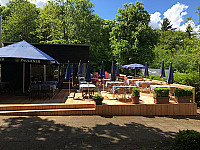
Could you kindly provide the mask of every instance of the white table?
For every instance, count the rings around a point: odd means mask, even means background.
[[[85,99],[84,97],[85,97],[85,96],[86,95],[89,94],[89,96],[87,97],[92,97],[92,92],[94,95],[94,91],[96,86],[93,84],[80,84],[80,87],[79,85],[80,90],[82,93],[82,97]],[[85,91],[85,93],[86,94],[84,95],[84,94]],[[90,92],[91,94],[90,96]]]
[[[174,86],[168,85],[150,85],[149,91],[150,90],[151,91],[155,88],[169,88]]]
[[[127,79],[126,82],[129,86],[130,82],[131,81],[141,81],[143,79]]]
[[[113,98],[114,100],[115,90],[115,89],[120,88],[128,89],[129,88],[136,88],[136,86],[113,86],[112,89],[113,94]],[[124,98],[126,98],[126,92],[124,92]]]
[[[79,91],[88,90],[89,87],[89,90],[94,90],[96,86],[93,84],[80,84],[79,89],[81,90]]]
[[[114,83],[114,85],[119,84],[121,84],[125,82],[115,81],[110,81],[105,83],[107,84],[104,86],[108,87],[108,84]]]
[[[138,87],[141,87],[142,85],[142,83],[147,83],[147,87],[149,87],[151,85],[149,84],[153,82],[151,81],[135,81],[135,85]]]

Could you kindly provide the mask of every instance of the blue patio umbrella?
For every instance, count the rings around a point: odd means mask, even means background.
[[[163,81],[163,77],[165,77],[165,72],[164,65],[164,61],[162,61],[160,72],[159,76],[162,77],[162,81]]]
[[[71,80],[71,72],[70,61],[68,59],[68,64],[66,69],[65,80]]]
[[[120,77],[120,73],[119,66],[118,63],[116,69],[115,73],[116,77]]]
[[[86,81],[88,85],[88,99],[89,97],[89,82],[91,82],[91,78],[90,67],[90,62],[88,61],[86,72],[85,77]]]
[[[91,82],[91,78],[90,67],[90,62],[88,61],[86,72],[85,76],[86,82]]]
[[[140,69],[145,68],[145,66],[141,64],[138,64],[134,63],[136,64],[131,64],[122,66],[122,68],[129,69],[135,69],[135,76],[136,74],[136,69]]]
[[[25,86],[25,63],[34,64],[39,64],[48,65],[55,64],[59,65],[59,62],[42,51],[35,47],[29,43],[25,41],[22,41],[0,48],[0,61],[9,62],[23,63],[23,85],[22,89],[24,94]]]
[[[68,59],[68,64],[66,69],[65,80],[69,80],[69,95],[70,95],[70,86],[71,76],[71,72],[70,61]],[[67,96],[69,97],[71,96],[69,96]]]
[[[79,76],[83,75],[83,66],[81,61],[80,59],[78,67],[77,76]]]
[[[170,63],[169,70],[166,80],[166,83],[169,84],[173,84],[174,82],[173,74],[172,63]]]
[[[161,77],[165,77],[165,72],[164,65],[164,61],[162,61],[160,72],[159,76]]]
[[[115,81],[116,79],[115,71],[114,62],[112,60],[111,73],[110,81]]]
[[[99,75],[100,78],[104,78],[105,76],[104,64],[102,60],[102,62],[101,69]]]
[[[144,76],[146,76],[144,77],[149,76],[148,68],[147,63],[147,61],[145,65]]]

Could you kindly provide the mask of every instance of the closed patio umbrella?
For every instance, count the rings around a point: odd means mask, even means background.
[[[81,59],[79,62],[77,74],[79,81],[79,85],[80,83],[80,76],[83,75],[83,69]]]
[[[162,61],[160,72],[159,76],[162,77],[162,83],[163,81],[163,77],[165,77],[165,72],[164,65],[164,61]]]
[[[66,69],[65,80],[69,80],[69,96],[67,97],[70,97],[70,84],[71,76],[71,72],[70,61],[68,59],[68,64]]]
[[[145,77],[149,76],[148,68],[147,63],[147,61],[145,65],[144,75]]]
[[[99,75],[99,76],[101,79],[105,77],[105,73],[103,60],[102,62],[101,69]]]
[[[112,62],[111,70],[111,74],[110,81],[115,81],[116,80],[115,71],[114,62]]]
[[[86,72],[85,77],[85,79],[88,85],[88,99],[89,97],[89,82],[91,82],[91,78],[90,67],[90,62],[88,61]]]
[[[102,62],[101,69],[99,75],[99,76],[101,79],[102,80],[105,76],[104,64],[102,60]],[[103,92],[104,90],[104,82],[103,84]],[[102,84],[102,81],[101,82]]]
[[[120,73],[119,66],[117,63],[116,72],[115,70],[116,77],[120,77]]]
[[[169,70],[166,80],[166,83],[169,84],[173,84],[174,82],[173,74],[172,63],[170,63]]]

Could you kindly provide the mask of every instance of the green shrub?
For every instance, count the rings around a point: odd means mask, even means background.
[[[155,92],[155,97],[169,97],[169,94],[170,88],[155,88],[153,92],[154,94]]]
[[[175,138],[172,143],[172,149],[175,150],[200,150],[200,133],[196,131],[192,130],[181,130],[183,131],[179,131],[175,137]]]
[[[98,94],[97,92],[93,98],[94,99],[103,99],[105,98],[101,95],[102,94],[98,92]]]
[[[137,88],[133,88],[132,91],[132,96],[136,96],[136,97],[140,96],[140,89]]]
[[[154,75],[150,75],[148,78],[153,80],[164,81],[166,80],[166,77],[163,77],[163,80],[161,77]]]
[[[193,90],[192,89],[188,89],[186,88],[180,89],[176,88],[175,91],[175,96],[180,97],[188,96],[192,96],[193,94]]]

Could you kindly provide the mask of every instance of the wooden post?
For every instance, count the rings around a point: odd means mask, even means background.
[[[195,103],[195,87],[191,88],[193,89],[193,103]]]

